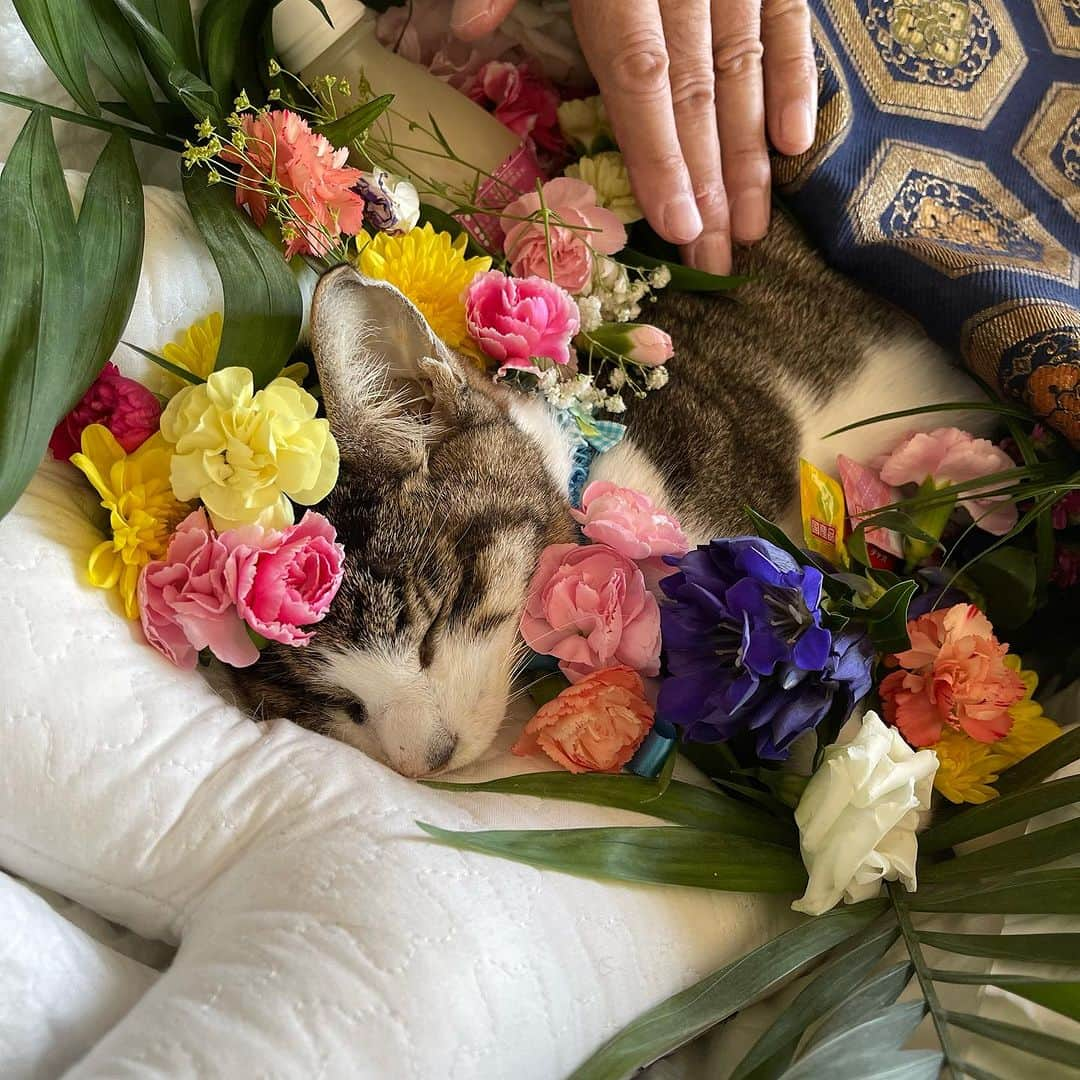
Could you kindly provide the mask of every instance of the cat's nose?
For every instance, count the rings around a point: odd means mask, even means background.
[[[429,748],[427,758],[428,773],[434,773],[444,768],[450,761],[457,746],[458,736],[444,731],[437,736]]]

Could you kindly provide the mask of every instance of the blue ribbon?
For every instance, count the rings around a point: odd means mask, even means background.
[[[677,732],[673,725],[666,721],[657,718],[653,727],[625,768],[635,775],[647,778],[655,778],[660,774],[669,756],[674,753],[678,743]]]

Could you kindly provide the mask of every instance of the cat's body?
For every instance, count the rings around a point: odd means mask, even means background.
[[[264,716],[284,715],[358,746],[411,776],[464,765],[486,749],[502,721],[515,660],[522,653],[515,628],[529,578],[545,545],[573,538],[566,497],[571,464],[570,446],[544,403],[491,384],[446,350],[399,294],[344,267],[326,276],[316,292],[311,338],[331,424],[342,450],[341,478],[321,509],[336,527],[348,557],[344,585],[311,645],[302,650],[273,645],[238,682],[243,697]],[[643,490],[680,518],[694,542],[747,531],[745,504],[793,528],[800,455],[828,467],[839,450],[866,461],[897,439],[897,424],[874,426],[825,443],[822,436],[843,424],[887,411],[976,395],[969,382],[905,317],[825,268],[788,220],[778,219],[767,239],[742,257],[738,270],[753,276],[734,299],[668,292],[643,315],[670,333],[675,347],[669,386],[627,406],[625,441],[594,462],[591,476]]]

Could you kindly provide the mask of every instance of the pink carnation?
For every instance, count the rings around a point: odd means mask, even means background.
[[[515,277],[539,276],[553,281],[572,293],[580,291],[589,281],[592,269],[592,251],[612,255],[626,245],[626,228],[614,213],[597,205],[595,190],[587,182],[567,177],[559,177],[544,184],[540,193],[532,192],[522,196],[506,206],[499,224],[505,233],[504,248]],[[546,229],[543,220],[528,220],[541,211],[541,193],[544,207],[552,213]]]
[[[518,65],[492,59],[477,72],[466,92],[473,101],[485,106],[493,105],[495,118],[524,140],[531,139],[540,147],[557,153],[563,151],[566,145],[559,128],[557,113],[559,96],[553,85],[546,79],[533,73],[527,64]]]
[[[181,523],[171,540],[164,560],[149,563],[142,571],[138,584],[138,597],[142,627],[149,643],[178,667],[194,668],[199,650],[207,647],[220,660],[235,667],[245,667],[255,663],[259,654],[234,606],[226,580],[231,551],[223,539],[214,535],[204,510],[200,508],[192,513]]]
[[[585,546],[569,544],[547,547],[532,580],[521,623],[522,636],[535,651],[559,658],[561,671],[575,684],[594,671],[623,664],[650,677],[659,673],[660,623],[658,602],[648,590],[640,568],[606,544]]]
[[[466,322],[470,333],[488,355],[500,362],[499,374],[509,369],[536,370],[533,358],[544,357],[563,366],[571,359],[570,341],[579,329],[578,307],[564,290],[552,282],[538,277],[512,278],[493,270],[477,275],[468,288],[465,306]]]
[[[904,440],[885,460],[880,471],[880,479],[888,485],[921,484],[929,477],[937,487],[965,482],[1016,467],[1006,452],[986,439],[978,438],[957,428],[942,428],[928,433],[917,433]],[[1017,507],[1004,497],[980,498],[977,490],[958,500],[982,530],[995,535],[1004,535],[1017,523]]]
[[[313,633],[300,629],[323,620],[341,584],[344,565],[344,549],[336,540],[336,530],[323,515],[309,510],[299,523],[281,532],[265,531],[257,527],[234,529],[224,537],[231,550],[227,573],[230,592],[240,617],[261,636],[286,645],[299,646],[311,640]]]
[[[362,228],[365,200],[352,189],[363,176],[361,170],[346,166],[348,148],[335,149],[324,136],[312,132],[307,122],[289,109],[244,115],[243,129],[246,139],[242,157],[231,149],[221,153],[224,159],[240,166],[240,181],[236,191],[237,206],[247,206],[254,221],[261,226],[267,217],[269,203],[266,191],[266,178],[272,176],[288,194],[288,206],[295,217],[286,247],[286,256],[290,258],[297,254],[325,255],[340,235],[354,235]]]
[[[595,481],[586,487],[582,496],[582,509],[570,511],[582,527],[582,531],[591,541],[606,545],[625,557],[636,561],[661,558],[666,555],[683,556],[690,550],[690,544],[679,523],[673,516],[660,509],[649,496],[641,492],[605,481]]]
[[[50,450],[58,460],[67,460],[80,450],[82,431],[93,423],[106,426],[126,452],[131,453],[159,429],[161,407],[155,395],[136,381],[122,375],[113,363],[107,362],[100,373],[79,402],[55,428],[49,442]]]

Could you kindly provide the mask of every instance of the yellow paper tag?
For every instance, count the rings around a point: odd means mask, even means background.
[[[839,482],[804,459],[800,459],[800,484],[801,516],[804,544],[806,548],[823,556],[835,565],[848,566],[848,557],[843,540],[845,520],[845,502],[842,488]]]

